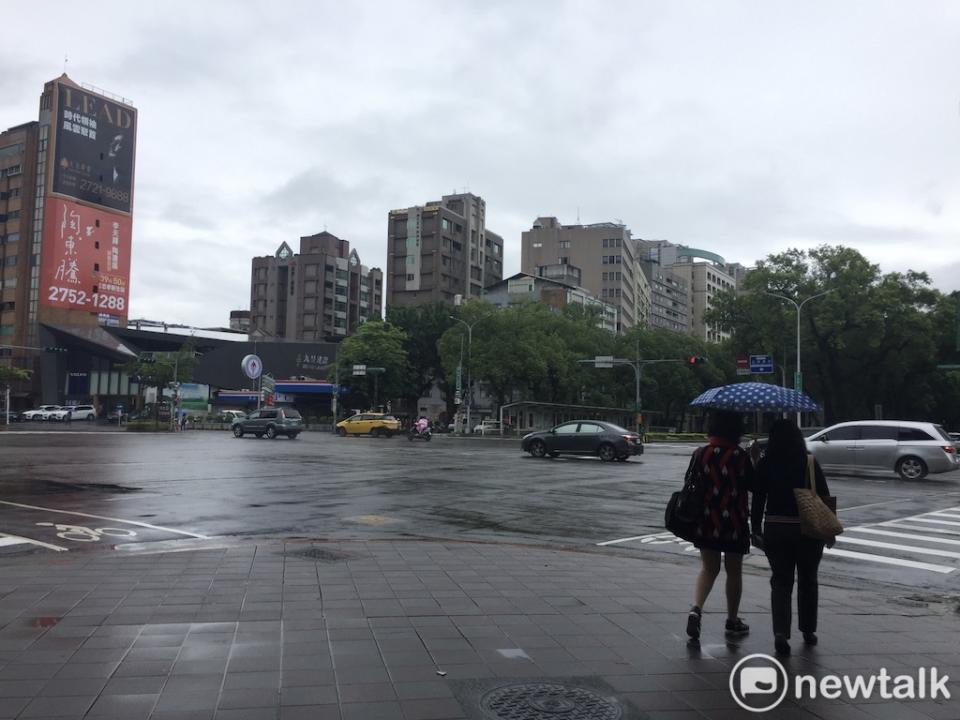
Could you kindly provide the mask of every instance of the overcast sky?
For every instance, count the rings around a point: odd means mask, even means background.
[[[0,128],[35,119],[41,85],[66,70],[71,78],[131,99],[139,112],[130,315],[202,326],[227,325],[230,310],[249,308],[250,259],[324,229],[350,241],[366,265],[385,268],[387,213],[466,188],[486,199],[488,226],[506,238],[505,275],[519,271],[520,235],[540,215],[556,215],[563,223],[623,220],[637,237],[685,243],[749,265],[771,252],[826,243],[854,246],[885,270],[925,269],[943,291],[960,287],[960,2],[639,2],[536,1],[408,2],[135,2],[19,3],[6,7],[7,28],[0,51]]]

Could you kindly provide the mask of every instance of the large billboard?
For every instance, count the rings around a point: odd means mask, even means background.
[[[136,126],[136,109],[79,88],[60,83],[58,93],[52,192],[130,214],[132,204]]]
[[[44,238],[41,277],[40,302],[46,306],[88,311],[126,319],[128,311],[132,220],[129,216],[49,196],[46,202],[43,233]]]

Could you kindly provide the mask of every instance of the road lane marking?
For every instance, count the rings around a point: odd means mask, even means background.
[[[879,523],[880,526],[908,530],[953,535],[960,536],[960,531],[934,527],[920,527],[909,525],[907,525],[894,521]]]
[[[929,548],[870,540],[871,539],[849,537],[842,535],[836,538],[837,542],[854,544],[913,553],[960,559],[960,552],[949,551],[936,548]]]
[[[77,516],[86,517],[123,523],[160,531],[187,536],[199,539],[211,539],[207,536],[180,530],[150,524],[142,522],[92,514],[43,507],[5,501],[0,501],[0,504],[23,508],[27,509],[58,513]]]
[[[894,499],[896,500],[891,500],[850,507],[838,508],[837,513],[842,512],[855,510],[901,502],[903,501],[900,499]]]
[[[627,542],[637,540],[642,540],[649,537],[658,537],[665,534],[663,534],[655,535],[636,536],[618,539],[597,543],[595,544],[598,546],[605,546]],[[666,534],[667,535],[673,535],[671,534]]]
[[[936,512],[933,512],[928,515],[934,517],[952,519],[960,520],[960,514],[954,514],[947,512],[940,511]]]
[[[824,550],[825,555],[861,560],[872,562],[926,570],[943,574],[947,574],[954,572],[955,568],[947,566],[902,559],[865,553],[851,551],[841,550],[835,548]]]
[[[848,532],[857,532],[881,535],[941,544],[948,544],[960,546],[960,540],[956,540],[947,538],[931,537],[923,535],[908,533],[904,533],[865,527],[857,527],[853,528],[849,528]]]
[[[30,544],[42,547],[56,551],[68,551],[68,548],[51,544],[25,537],[12,535],[4,533],[0,533],[0,546],[8,546],[20,544]]]

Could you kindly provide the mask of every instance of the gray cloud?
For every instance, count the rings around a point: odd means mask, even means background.
[[[23,29],[0,48],[0,93],[13,101],[0,108],[0,127],[34,118],[41,85],[63,69],[48,58],[50,46],[70,53],[70,76],[133,98],[140,112],[132,300],[135,313],[182,323],[222,324],[230,310],[248,303],[250,258],[324,228],[349,240],[368,266],[385,264],[387,211],[431,200],[465,186],[487,199],[489,226],[506,237],[505,273],[518,271],[520,234],[539,215],[556,215],[564,222],[623,219],[638,237],[665,238],[714,251],[744,263],[791,246],[842,243],[854,246],[886,270],[927,269],[938,285],[956,286],[957,268],[942,261],[956,256],[960,211],[953,199],[960,191],[960,93],[953,72],[960,64],[959,5],[944,0],[909,6],[891,1],[782,4],[606,1],[445,3],[438,0],[353,3],[287,1],[262,14],[225,1],[152,7],[108,1],[96,15],[62,1],[40,7],[21,5],[12,11]],[[32,40],[41,28],[51,36],[41,45]],[[108,31],[111,42],[85,42]]]

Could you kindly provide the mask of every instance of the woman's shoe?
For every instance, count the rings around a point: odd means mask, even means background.
[[[749,626],[739,618],[735,618],[726,620],[725,633],[727,637],[742,637],[749,634]]]
[[[688,615],[686,632],[689,637],[694,640],[699,639],[701,632],[701,620],[702,612],[700,608],[696,606],[693,606]]]
[[[789,656],[791,653],[791,648],[786,636],[778,633],[775,637],[775,650],[777,655]]]
[[[804,632],[803,634],[804,642],[805,644],[813,646],[818,644],[818,638],[815,632]]]

